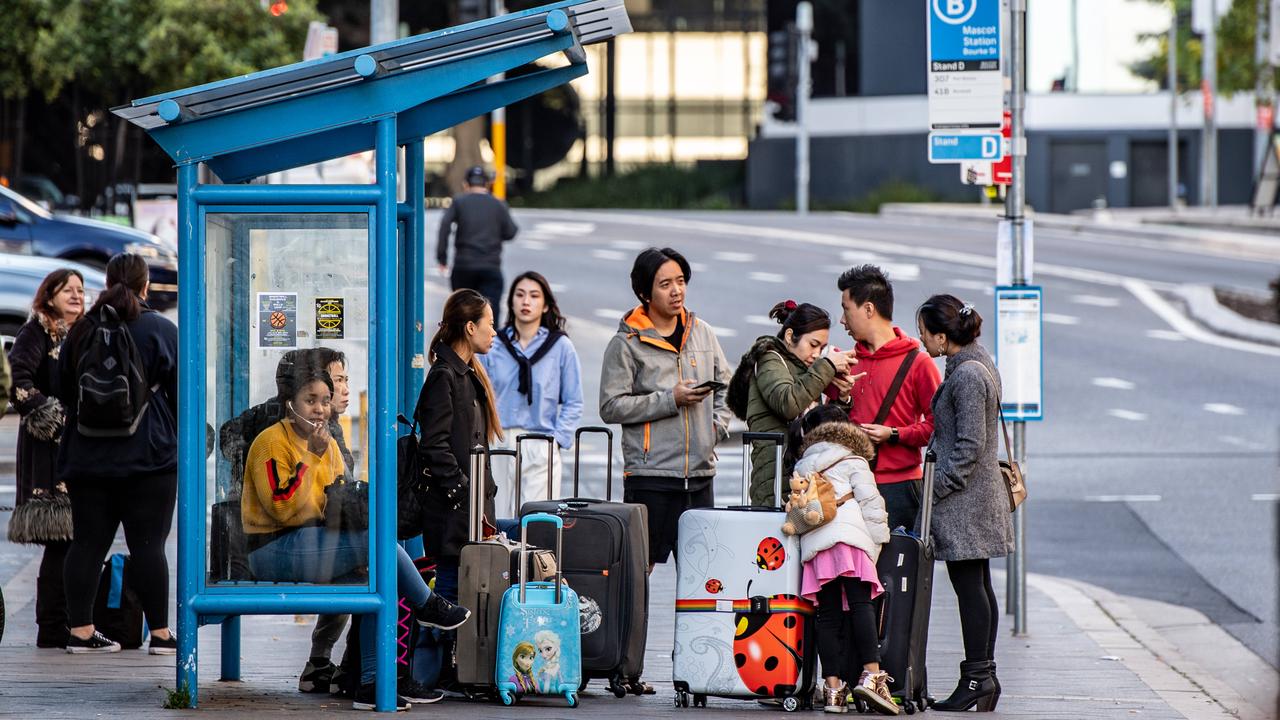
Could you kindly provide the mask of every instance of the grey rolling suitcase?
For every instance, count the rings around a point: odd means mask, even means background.
[[[496,538],[485,539],[484,492],[485,483],[473,480],[484,477],[487,456],[515,457],[515,477],[518,491],[521,466],[519,447],[526,440],[554,440],[546,435],[523,435],[517,438],[517,450],[489,449],[477,445],[472,451],[469,514],[469,542],[462,548],[459,559],[458,596],[460,603],[472,611],[471,617],[458,629],[454,655],[458,681],[472,695],[491,695],[497,693],[494,682],[502,598],[507,589],[518,582],[520,567],[520,547],[518,543],[504,542]],[[538,553],[533,566],[542,567],[542,553]],[[552,490],[548,483],[548,496]],[[530,579],[539,580],[539,575]]]

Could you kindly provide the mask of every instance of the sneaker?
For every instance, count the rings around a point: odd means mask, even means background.
[[[326,658],[311,658],[306,664],[298,682],[298,691],[305,693],[328,693],[333,685],[333,681],[338,669],[333,663]]]
[[[176,636],[171,632],[169,638],[165,639],[160,638],[153,634],[150,637],[148,652],[151,655],[177,655],[177,647]]]
[[[375,683],[369,683],[367,684],[362,684],[357,692],[352,704],[352,708],[356,710],[374,711],[376,707]],[[397,694],[396,701],[395,712],[406,711],[410,709],[410,704],[407,699]]]
[[[825,684],[823,686],[823,698],[824,712],[829,713],[847,713],[848,709],[847,704],[847,697],[848,689],[846,683],[841,683],[839,687],[831,687]]]
[[[435,627],[445,630],[455,629],[464,624],[471,614],[470,610],[449,602],[438,593],[433,593],[425,604],[414,611],[418,623],[423,626],[430,627]]]
[[[398,679],[397,688],[397,693],[411,704],[429,704],[437,702],[444,698],[445,694],[442,690],[429,688],[415,681],[411,678],[406,677]]]
[[[857,685],[852,690],[853,695],[864,701],[873,709],[882,714],[896,716],[901,712],[901,708],[895,703],[887,685],[893,680],[883,671],[874,673],[863,670]]]
[[[347,673],[343,670],[341,665],[336,665],[329,685],[329,691],[332,696],[339,698],[353,699],[357,689],[355,679],[349,679]]]
[[[66,652],[73,654],[91,654],[112,653],[121,652],[121,645],[107,638],[95,630],[89,639],[81,639],[70,633],[66,643]]]

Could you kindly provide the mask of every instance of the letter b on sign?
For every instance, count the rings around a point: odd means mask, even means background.
[[[946,13],[949,15],[954,16],[962,14],[965,9],[965,4],[964,0],[946,0]]]
[[[950,25],[959,25],[968,21],[975,13],[980,1],[992,2],[997,0],[931,0],[933,11],[939,20]]]

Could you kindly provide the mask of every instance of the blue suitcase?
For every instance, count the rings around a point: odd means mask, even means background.
[[[495,682],[504,705],[512,705],[517,697],[529,695],[564,695],[570,707],[577,707],[579,689],[582,684],[581,631],[578,594],[562,583],[562,572],[558,569],[554,582],[527,582],[528,545],[526,540],[530,523],[545,522],[555,525],[557,567],[561,568],[563,523],[560,517],[544,513],[526,515],[521,521],[521,568],[519,585],[510,587],[503,596],[498,630],[499,634]]]

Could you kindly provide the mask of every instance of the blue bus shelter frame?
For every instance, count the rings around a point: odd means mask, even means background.
[[[307,62],[137,100],[112,111],[145,129],[177,164],[179,229],[179,350],[180,356],[177,633],[176,686],[188,691],[190,708],[198,705],[198,627],[221,624],[221,679],[240,680],[240,616],[248,614],[376,614],[376,706],[381,712],[395,709],[397,599],[395,546],[397,412],[411,413],[425,373],[425,264],[424,137],[587,74],[585,46],[631,30],[622,0],[568,0],[534,9]],[[245,214],[366,213],[370,220],[369,345],[370,559],[367,585],[305,585],[207,581],[205,426],[207,416],[208,310],[205,292],[208,216]],[[267,174],[368,150],[375,154],[375,182],[367,185],[282,185],[238,184]],[[214,401],[227,417],[247,406],[247,371],[237,358],[248,354],[247,329],[238,329],[224,352],[230,355]],[[560,52],[569,64],[495,82],[485,80]],[[406,202],[397,202],[398,148],[405,147]],[[249,305],[242,297],[228,308],[237,323],[248,317]],[[203,164],[230,185],[200,183],[199,168]],[[232,237],[232,255],[247,260],[247,237]],[[219,468],[219,496],[223,493],[225,468]]]

